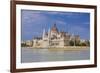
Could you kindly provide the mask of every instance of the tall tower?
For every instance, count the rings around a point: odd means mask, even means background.
[[[42,39],[44,40],[45,36],[45,29],[43,29]]]
[[[50,36],[51,32],[50,31],[50,27],[48,30],[48,37],[50,40]]]
[[[50,43],[51,34],[50,27],[48,30],[48,45],[50,48],[50,45],[51,41]]]

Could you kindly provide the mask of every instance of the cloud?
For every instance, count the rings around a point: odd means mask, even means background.
[[[65,22],[60,20],[56,20],[57,25],[58,24],[65,25],[67,24]]]
[[[59,15],[63,15],[69,17],[73,17],[82,15],[82,13],[78,12],[64,12],[56,11],[54,12],[45,12],[48,14]]]
[[[41,13],[39,12],[29,11],[25,10],[27,11],[23,11],[22,16],[23,14],[22,18],[23,16],[22,20],[23,18],[23,22],[29,23],[33,23],[33,25],[36,25],[34,23],[37,23],[38,24],[42,22],[42,21],[46,21],[47,19],[47,17]],[[27,24],[26,23],[26,25],[27,25]]]
[[[70,16],[76,14],[72,12],[67,12],[55,11],[49,11],[47,12],[46,13],[46,14],[57,15],[66,15]]]

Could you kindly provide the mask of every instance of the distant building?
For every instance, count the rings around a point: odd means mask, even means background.
[[[33,41],[29,40],[28,40],[26,41],[25,42],[26,46],[32,47],[33,45]]]

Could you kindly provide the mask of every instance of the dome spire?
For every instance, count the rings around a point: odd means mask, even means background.
[[[56,22],[51,29],[52,32],[58,32],[58,30],[56,26]]]
[[[56,23],[55,22],[54,27],[56,27]]]

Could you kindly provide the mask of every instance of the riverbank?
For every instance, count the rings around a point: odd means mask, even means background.
[[[68,46],[66,47],[44,47],[46,48],[40,47],[23,47],[21,48],[34,49],[43,49],[56,50],[64,50],[73,51],[77,50],[75,51],[80,50],[86,50],[91,48],[88,46]]]

